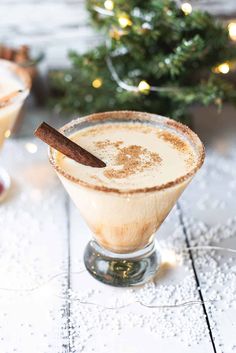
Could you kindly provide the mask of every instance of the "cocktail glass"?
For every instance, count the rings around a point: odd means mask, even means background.
[[[16,92],[14,95],[5,102],[1,103],[0,100],[0,148],[2,148],[5,138],[10,136],[11,130],[13,127],[17,117],[26,97],[28,96],[31,83],[30,77],[26,71],[17,65],[9,61],[0,59],[0,88],[6,86],[11,82],[15,83],[12,88],[13,92],[11,92],[11,89],[7,91],[7,95]],[[7,172],[4,168],[0,168],[0,202],[4,199],[10,186],[10,177]],[[5,96],[5,93],[2,94]],[[1,88],[0,93],[1,95]]]
[[[161,262],[161,256],[155,241],[155,234],[175,204],[179,197],[203,163],[204,159],[204,147],[197,135],[187,127],[170,119],[156,115],[138,112],[119,111],[94,114],[83,118],[79,118],[66,125],[60,130],[64,135],[69,136],[84,128],[100,124],[105,127],[107,123],[123,123],[127,124],[140,123],[146,126],[153,126],[172,133],[190,143],[196,158],[196,162],[188,173],[179,178],[165,184],[141,189],[120,190],[88,183],[72,176],[57,163],[57,152],[50,147],[49,154],[50,160],[65,188],[92,232],[93,237],[86,247],[84,254],[84,263],[91,275],[104,283],[116,286],[131,286],[143,284],[155,275]]]

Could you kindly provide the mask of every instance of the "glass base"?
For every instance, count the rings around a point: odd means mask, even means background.
[[[156,273],[160,265],[160,255],[155,246],[155,242],[153,242],[143,249],[134,253],[122,254],[113,253],[104,249],[105,248],[100,247],[96,241],[92,240],[87,244],[84,255],[84,262],[87,269],[92,276],[103,283],[119,287],[137,286],[145,283],[151,279]]]
[[[9,175],[4,168],[0,168],[0,202],[2,202],[5,198],[10,188],[11,182],[10,176]]]

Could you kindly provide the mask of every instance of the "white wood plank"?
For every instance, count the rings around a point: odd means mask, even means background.
[[[2,20],[0,24],[0,35],[1,41],[12,46],[18,46],[24,44],[31,46],[32,56],[37,56],[42,50],[45,54],[45,58],[44,65],[47,69],[51,67],[56,68],[69,65],[68,54],[69,50],[75,50],[81,53],[97,45],[101,38],[101,34],[96,33],[89,23],[89,16],[83,1],[39,1],[26,1],[23,3],[18,1],[11,3],[1,1],[0,6],[0,11]]]
[[[145,304],[160,305],[178,304],[190,300],[200,300],[188,254],[179,256],[174,255],[177,250],[186,246],[182,230],[176,210],[170,215],[158,233],[158,237],[163,253],[163,265],[156,281],[151,282],[143,287],[136,289],[123,289],[107,286],[93,279],[86,271],[80,272],[83,267],[83,254],[84,248],[90,237],[88,229],[75,207],[71,204],[71,288],[71,349],[75,348],[75,352],[119,353],[130,352],[141,353],[145,351],[156,352],[158,347],[162,351],[171,352],[175,351],[180,353],[187,352],[213,352],[204,315],[201,305],[168,309],[154,309],[143,307],[137,301]],[[127,305],[124,309],[120,307]],[[114,309],[105,309],[109,307]]]
[[[62,317],[66,307],[65,300],[61,298],[67,282],[67,229],[65,215],[65,195],[47,161],[46,147],[31,138],[19,141],[13,140],[7,142],[1,153],[1,162],[9,171],[12,177],[13,184],[10,195],[4,203],[0,205],[0,353],[28,353],[37,352],[45,353],[66,352],[63,347],[66,343],[66,328],[62,330],[66,320]],[[38,149],[37,153],[31,154],[25,149],[33,146],[28,143],[35,144]]]
[[[184,220],[186,226],[189,239],[192,246],[202,246],[206,245],[232,248],[236,250],[236,220],[235,216],[236,204],[235,196],[236,182],[236,151],[235,140],[229,140],[223,138],[215,140],[215,149],[212,148],[207,150],[207,158],[204,166],[198,175],[184,195],[181,205],[185,215]],[[215,341],[217,352],[222,352],[233,353],[236,349],[235,329],[236,325],[236,256],[232,253],[221,251],[200,250],[202,251],[193,251],[193,256],[197,271],[209,318]],[[235,126],[231,126],[231,134],[236,131]],[[216,299],[216,302],[210,304],[206,301]]]

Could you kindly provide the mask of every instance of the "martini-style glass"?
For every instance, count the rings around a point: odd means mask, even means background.
[[[29,93],[31,82],[30,78],[27,72],[23,69],[17,65],[9,61],[0,59],[0,148],[2,148],[5,138],[10,136],[11,132],[17,117],[23,104],[25,99]],[[5,169],[1,167],[0,170],[0,202],[4,199],[10,186],[10,177]]]
[[[118,123],[127,124],[140,123],[146,126],[153,126],[172,133],[190,144],[195,157],[195,162],[188,173],[165,184],[140,189],[120,190],[94,184],[90,184],[71,175],[57,163],[57,152],[50,147],[49,154],[50,160],[65,188],[92,232],[92,239],[88,244],[85,250],[84,257],[85,266],[92,276],[104,283],[116,286],[130,286],[143,284],[155,275],[161,262],[161,256],[155,243],[155,234],[175,204],[179,197],[203,163],[204,159],[204,148],[198,136],[187,127],[170,119],[151,114],[136,112],[119,111],[94,114],[86,117],[77,119],[66,125],[60,130],[65,136],[70,136],[82,129],[96,125],[103,125],[105,130],[107,123]]]

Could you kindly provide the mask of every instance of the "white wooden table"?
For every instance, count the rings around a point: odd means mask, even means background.
[[[10,172],[13,180],[12,190],[6,202],[0,206],[0,353],[79,353],[141,353],[145,352],[206,353],[236,353],[236,253],[216,250],[186,250],[187,247],[213,245],[236,249],[236,202],[235,198],[236,184],[236,145],[233,139],[226,143],[221,141],[215,149],[211,148],[207,151],[206,163],[158,232],[158,237],[163,255],[163,264],[157,278],[143,287],[135,289],[118,289],[101,284],[91,277],[84,269],[82,258],[84,248],[89,238],[89,231],[74,206],[68,198],[47,160],[46,146],[30,137],[7,141],[1,156],[1,161]]]

